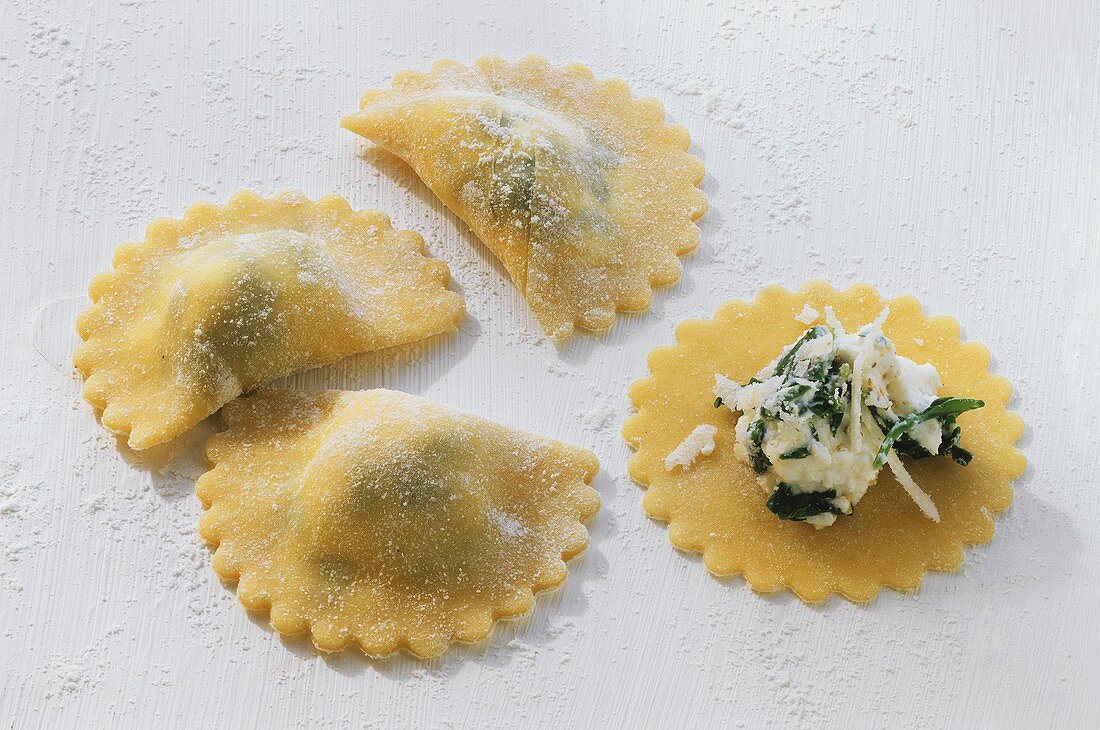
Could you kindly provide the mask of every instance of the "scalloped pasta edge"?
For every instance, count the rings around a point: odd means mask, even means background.
[[[280,613],[278,595],[254,600],[240,594],[240,583],[247,575],[236,566],[226,565],[218,556],[223,553],[224,536],[214,531],[210,518],[217,506],[218,485],[231,479],[231,475],[219,467],[219,460],[214,452],[234,429],[229,425],[209,438],[203,450],[209,470],[196,481],[196,495],[204,511],[200,519],[198,532],[211,551],[213,571],[225,585],[235,588],[239,602],[249,613],[268,616],[269,625],[274,632],[287,637],[308,635],[316,650],[329,654],[336,654],[355,647],[370,659],[383,660],[403,651],[421,660],[431,660],[445,653],[452,643],[472,645],[488,639],[500,621],[520,619],[534,610],[536,598],[561,588],[569,577],[569,565],[583,555],[591,542],[587,525],[601,510],[601,496],[591,484],[599,472],[599,460],[591,451],[566,444],[583,462],[583,472],[578,479],[567,482],[570,519],[574,535],[583,538],[561,546],[559,562],[549,578],[518,587],[504,603],[476,612],[462,627],[456,624],[444,627],[444,635],[440,641],[420,640],[407,632],[384,644],[365,644],[353,635],[340,642],[317,641],[314,623],[307,619],[291,622],[290,618]]]
[[[101,425],[109,432],[122,439],[134,450],[143,450],[172,440],[182,434],[165,436],[157,433],[135,437],[136,418],[117,418],[111,408],[111,399],[102,393],[98,374],[105,370],[90,363],[99,328],[97,318],[104,316],[106,308],[100,301],[105,293],[127,276],[120,270],[156,248],[175,246],[181,238],[217,220],[231,221],[259,213],[270,213],[284,207],[308,206],[333,213],[339,220],[357,220],[374,226],[384,233],[394,234],[394,239],[420,256],[422,273],[433,283],[448,291],[456,303],[454,316],[425,337],[430,337],[455,329],[465,315],[465,301],[460,295],[450,290],[451,274],[446,262],[429,255],[424,237],[416,231],[394,228],[388,214],[374,209],[354,210],[344,197],[330,193],[312,201],[297,190],[286,189],[266,198],[252,190],[242,189],[232,194],[223,206],[203,200],[187,206],[180,218],[158,217],[147,223],[144,240],[121,243],[115,248],[110,269],[96,274],[88,286],[88,298],[92,303],[78,314],[75,325],[80,341],[72,356],[73,367],[83,377],[82,396],[95,410]]]
[[[544,69],[556,69],[565,75],[591,84],[603,93],[618,97],[631,108],[663,131],[663,142],[680,151],[681,157],[692,169],[689,179],[691,187],[696,193],[693,206],[685,210],[685,217],[690,224],[685,237],[667,247],[677,264],[666,271],[655,270],[648,273],[636,293],[635,306],[626,300],[626,294],[616,297],[614,310],[597,320],[586,319],[586,313],[578,313],[570,320],[551,330],[540,322],[549,337],[555,340],[567,339],[578,327],[599,336],[613,328],[620,314],[638,314],[650,309],[655,289],[675,285],[682,276],[683,263],[679,259],[697,250],[701,240],[701,232],[697,222],[703,217],[708,209],[708,198],[700,187],[705,177],[705,165],[700,157],[690,153],[691,135],[685,126],[665,121],[667,113],[663,103],[655,97],[635,97],[629,85],[617,76],[598,79],[589,67],[577,62],[555,65],[541,55],[529,53],[521,56],[511,66],[531,65]],[[479,70],[492,63],[510,63],[497,53],[477,57],[468,67],[455,59],[437,59],[427,72],[406,69],[395,74],[389,87],[369,90],[359,98],[359,110],[365,109],[380,93],[397,89],[398,84],[408,79],[426,80],[435,79],[457,69],[462,71]],[[342,127],[357,134],[352,115],[346,115],[341,120]],[[519,284],[514,284],[525,295]],[[642,287],[649,291],[642,294]]]
[[[761,289],[753,300],[730,300],[720,305],[711,318],[689,318],[676,326],[674,344],[655,347],[647,356],[648,375],[632,382],[628,388],[628,397],[635,411],[624,422],[620,433],[632,451],[627,463],[628,474],[644,491],[642,501],[644,511],[651,519],[666,523],[669,541],[678,551],[700,554],[708,571],[716,577],[741,576],[754,592],[765,596],[789,590],[805,603],[823,603],[835,593],[855,603],[869,603],[885,588],[901,592],[916,592],[928,572],[955,573],[965,560],[965,548],[989,543],[995,532],[995,517],[1008,509],[1013,501],[1011,485],[1006,500],[984,511],[976,535],[966,534],[947,553],[930,555],[922,560],[918,570],[905,575],[850,585],[834,585],[826,582],[809,584],[786,580],[776,575],[762,575],[751,567],[747,560],[727,560],[713,542],[698,544],[677,528],[677,521],[660,495],[649,489],[653,480],[652,464],[647,464],[643,452],[643,436],[651,419],[645,408],[654,390],[660,387],[660,373],[685,344],[693,330],[715,327],[723,320],[735,319],[742,312],[766,305],[770,297],[806,298],[819,293],[839,297],[872,296],[893,307],[895,303],[916,308],[916,313],[930,324],[947,328],[947,338],[957,341],[960,347],[979,354],[983,371],[989,384],[997,388],[997,404],[1003,411],[1003,426],[1008,435],[1000,447],[1015,463],[1005,477],[1009,486],[1027,470],[1027,459],[1015,445],[1026,430],[1023,418],[1008,408],[1013,392],[1011,382],[1002,375],[989,372],[991,356],[987,347],[980,342],[960,339],[961,327],[955,318],[946,315],[926,316],[919,300],[910,294],[886,300],[869,284],[856,284],[841,292],[822,280],[810,280],[795,292],[774,284]]]

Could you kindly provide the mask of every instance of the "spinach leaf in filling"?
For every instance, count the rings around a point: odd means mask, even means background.
[[[837,496],[835,490],[820,491],[800,493],[794,493],[788,483],[780,482],[773,493],[767,501],[766,506],[781,519],[796,521],[803,521],[810,517],[826,513],[841,515],[845,513],[830,501]]]
[[[972,454],[958,445],[961,429],[956,423],[956,419],[959,414],[985,406],[982,400],[968,398],[941,397],[936,399],[925,409],[908,415],[891,424],[887,421],[886,416],[876,409],[874,413],[876,419],[887,433],[874,461],[874,467],[881,467],[885,462],[890,449],[894,448],[899,455],[915,459],[938,455],[950,455],[953,460],[964,466],[968,464],[972,458]],[[907,433],[912,429],[923,422],[934,419],[939,421],[942,433],[941,443],[936,455],[929,452]]]

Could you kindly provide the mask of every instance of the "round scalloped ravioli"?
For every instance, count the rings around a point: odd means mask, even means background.
[[[200,523],[200,534],[216,547],[213,567],[224,580],[237,583],[238,599],[250,610],[270,609],[271,626],[282,634],[310,633],[317,648],[334,652],[354,643],[370,656],[385,656],[402,647],[423,658],[440,654],[452,639],[470,642],[486,637],[497,619],[519,615],[531,608],[534,594],[560,585],[567,576],[565,561],[585,550],[589,538],[583,523],[599,510],[599,495],[588,485],[599,467],[593,453],[557,441],[532,436],[402,393],[385,390],[355,392],[262,390],[225,406],[221,417],[227,430],[211,438],[205,450],[212,469],[199,479],[196,492],[207,510]]]
[[[647,488],[642,505],[649,516],[668,522],[669,539],[678,549],[703,553],[705,566],[716,575],[741,574],[756,591],[768,593],[786,586],[806,602],[822,601],[835,592],[857,602],[871,601],[881,587],[915,591],[926,570],[954,571],[963,561],[963,545],[987,543],[994,532],[993,514],[1008,508],[1012,499],[1011,480],[1023,471],[1027,462],[1013,446],[1023,431],[1022,419],[1005,408],[1012,391],[1007,379],[989,373],[990,355],[981,344],[960,341],[958,322],[948,317],[927,318],[917,300],[909,295],[886,302],[869,286],[859,285],[841,293],[820,282],[811,282],[796,294],[775,286],[764,289],[754,302],[732,301],[722,306],[712,320],[689,320],[676,329],[676,345],[654,349],[647,360],[652,376],[632,384],[629,393],[637,412],[624,424],[623,437],[636,449],[627,466],[632,477]],[[907,469],[937,505],[942,520],[937,524],[924,516],[886,469],[850,515],[819,531],[803,523],[778,520],[765,506],[766,499],[751,469],[733,455],[735,414],[714,407],[714,373],[720,373],[737,382],[746,382],[809,326],[796,318],[806,304],[822,313],[830,305],[849,332],[874,319],[888,303],[891,312],[883,327],[901,355],[935,365],[941,374],[944,394],[982,398],[986,407],[961,415],[962,443],[975,457],[966,468],[942,457],[907,462]],[[699,423],[717,426],[716,449],[687,470],[666,471],[662,460]]]
[[[181,220],[159,219],[149,224],[144,242],[121,245],[115,253],[113,271],[95,277],[89,289],[92,306],[81,314],[76,325],[84,341],[74,354],[74,366],[85,375],[84,398],[102,412],[101,423],[111,431],[128,436],[130,448],[143,449],[176,437],[241,393],[270,380],[364,352],[402,344],[453,329],[465,314],[462,297],[447,289],[449,270],[443,262],[427,257],[423,238],[414,232],[393,229],[387,216],[377,211],[353,211],[345,199],[330,195],[314,202],[292,191],[267,199],[246,191],[235,194],[224,207],[206,203],[190,206]]]
[[[361,99],[361,111],[343,119],[343,126],[403,158],[429,186],[501,260],[546,332],[555,339],[569,335],[577,324],[593,331],[612,327],[616,311],[642,311],[650,305],[653,286],[672,284],[681,275],[678,257],[696,248],[700,234],[695,222],[706,210],[706,197],[696,188],[703,176],[703,162],[687,153],[690,137],[682,126],[665,124],[663,105],[654,98],[633,99],[627,85],[618,79],[596,80],[589,69],[575,64],[557,68],[538,56],[525,56],[514,64],[490,55],[468,67],[452,61],[438,61],[429,73],[406,71],[395,76],[391,89],[369,91]]]

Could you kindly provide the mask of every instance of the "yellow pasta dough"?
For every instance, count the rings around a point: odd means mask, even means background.
[[[577,324],[592,331],[610,328],[617,310],[642,311],[650,305],[653,285],[669,285],[680,276],[679,256],[695,249],[700,235],[695,222],[706,209],[706,197],[695,187],[703,177],[702,161],[686,153],[690,139],[682,126],[664,124],[664,107],[654,98],[634,100],[628,87],[617,79],[597,81],[583,65],[553,66],[540,57],[527,56],[512,64],[498,57],[483,57],[469,67],[450,61],[438,61],[429,73],[404,72],[396,76],[390,89],[369,91],[361,100],[361,111],[345,118],[342,125],[406,160],[429,186],[501,260],[549,336],[568,336]]]
[[[423,658],[440,654],[451,640],[475,641],[485,637],[497,619],[525,613],[535,594],[561,584],[567,573],[564,561],[584,551],[589,537],[583,523],[599,511],[599,495],[588,485],[599,467],[593,453],[553,440],[535,437],[402,393],[384,390],[358,392],[263,390],[226,405],[221,414],[225,431],[212,437],[205,450],[212,469],[197,482],[197,494],[207,509],[199,526],[202,536],[217,547],[213,567],[224,580],[237,583],[238,598],[250,610],[270,609],[271,626],[283,634],[310,632],[317,648],[332,652],[356,643],[367,655],[384,656],[402,647]]]
[[[240,191],[224,206],[193,204],[181,220],[159,219],[149,225],[144,242],[121,245],[114,256],[114,270],[93,279],[89,294],[93,304],[78,317],[78,333],[85,340],[75,353],[74,364],[85,376],[84,397],[101,412],[104,427],[129,437],[129,446],[142,450],[181,434],[243,392],[272,379],[339,360],[350,355],[406,343],[454,328],[465,313],[462,297],[448,290],[449,272],[446,264],[426,256],[423,238],[413,232],[394,230],[385,214],[374,211],[354,212],[344,199],[332,196],[312,202],[294,192],[268,199]]]
[[[806,602],[820,601],[837,592],[854,601],[869,601],[883,586],[901,590],[916,590],[926,570],[953,571],[963,562],[963,545],[985,543],[993,537],[993,515],[1011,505],[1011,480],[1022,472],[1027,462],[1013,446],[1023,431],[1022,419],[1005,408],[1012,391],[1007,379],[989,373],[990,354],[981,344],[960,341],[958,324],[950,317],[925,317],[917,299],[907,296],[885,302],[870,286],[860,285],[840,293],[822,282],[812,282],[795,294],[774,286],[761,291],[755,302],[731,301],[721,307],[712,320],[687,320],[676,329],[676,345],[655,349],[648,358],[651,376],[632,385],[629,394],[638,412],[625,423],[623,435],[637,451],[629,461],[629,474],[647,488],[642,505],[650,516],[668,522],[669,538],[678,549],[703,553],[705,566],[716,575],[741,574],[756,591],[773,592],[787,586]],[[936,366],[943,380],[942,394],[981,398],[986,406],[959,416],[964,446],[973,453],[973,461],[965,468],[944,457],[908,462],[908,471],[939,507],[939,524],[925,517],[890,473],[883,472],[852,514],[819,531],[803,523],[780,520],[764,506],[766,499],[751,468],[733,455],[735,413],[714,407],[714,375],[718,372],[737,382],[746,382],[805,330],[804,306],[821,311],[832,305],[843,326],[853,329],[874,319],[888,303],[891,310],[882,330],[894,342],[900,355]],[[717,427],[714,452],[698,459],[689,469],[666,470],[663,460],[700,423]]]

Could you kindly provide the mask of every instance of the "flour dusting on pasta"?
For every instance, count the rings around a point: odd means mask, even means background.
[[[237,193],[224,208],[207,204],[192,206],[182,220],[158,220],[149,225],[145,242],[120,247],[113,272],[96,278],[89,291],[94,304],[79,317],[78,330],[85,341],[77,350],[73,363],[86,375],[84,398],[103,411],[102,422],[109,430],[128,435],[131,448],[143,449],[176,437],[238,395],[262,383],[352,355],[420,339],[453,328],[464,313],[463,299],[446,288],[450,274],[444,263],[425,257],[423,240],[415,233],[393,230],[385,216],[374,211],[353,212],[345,200],[331,197],[312,203],[298,193],[283,193],[268,201],[252,193]]]
[[[588,484],[599,467],[593,454],[582,449],[524,434],[402,393],[376,390],[361,392],[262,391],[226,406],[224,419],[227,431],[211,439],[206,452],[215,469],[201,478],[196,491],[208,509],[200,525],[203,536],[218,547],[213,564],[223,578],[238,582],[238,595],[247,608],[270,608],[272,625],[284,634],[310,631],[318,647],[332,651],[354,642],[370,655],[384,655],[403,647],[423,657],[440,653],[452,639],[471,641],[486,636],[496,618],[526,612],[535,593],[559,585],[566,577],[565,560],[581,552],[588,542],[583,523],[598,510],[599,498]]]
[[[597,81],[581,66],[554,67],[542,59],[530,55],[512,64],[495,57],[481,58],[471,68],[443,60],[428,73],[400,73],[390,89],[367,92],[358,113],[344,119],[344,126],[401,156],[448,206],[461,216],[503,263],[551,337],[566,337],[576,325],[598,331],[612,326],[616,311],[639,311],[649,307],[653,286],[671,284],[681,273],[678,257],[696,248],[699,232],[694,223],[705,211],[705,197],[695,186],[702,180],[702,162],[686,153],[689,135],[681,128],[664,123],[662,106],[653,99],[634,100],[622,81]]]

